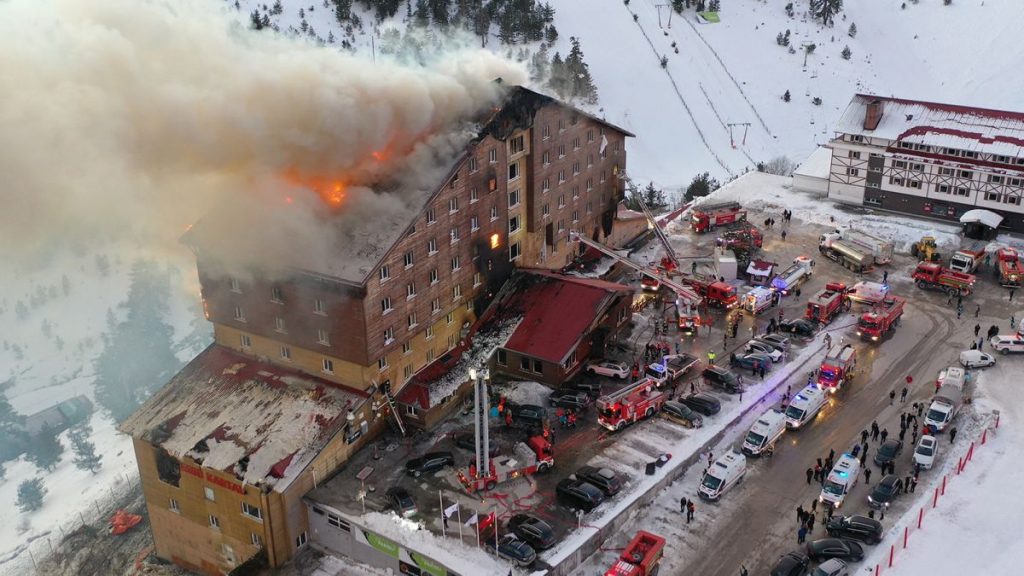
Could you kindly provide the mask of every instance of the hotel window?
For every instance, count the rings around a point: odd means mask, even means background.
[[[508,193],[508,200],[509,208],[513,208],[519,205],[520,201],[520,197],[519,190],[513,190]]]
[[[986,192],[985,196],[985,200],[988,201],[999,202],[1001,199],[1001,194],[994,192]]]
[[[579,190],[579,185],[574,185],[571,190],[572,192],[572,196],[574,200],[579,198],[580,193]]]
[[[493,221],[498,219],[498,210],[497,206],[492,206],[490,209],[490,220]]]
[[[387,281],[390,277],[390,269],[388,265],[383,265],[379,271],[379,277],[381,282]]]
[[[939,175],[944,176],[953,176],[954,172],[955,171],[951,168],[946,168],[942,167],[944,168],[939,168]]]
[[[965,179],[971,179],[973,176],[973,172],[968,170],[960,170],[958,174],[959,177]]]
[[[559,158],[563,158],[565,155],[565,145],[563,144],[559,144],[558,147],[558,154]]]
[[[480,272],[475,272],[473,276],[473,286],[476,287],[481,285],[482,283],[482,276]]]
[[[972,159],[977,157],[977,153],[973,151],[968,151],[966,150],[962,152],[962,156],[969,158],[973,158]]]
[[[285,346],[280,346],[280,358],[287,361],[291,360],[291,352],[289,347]]]
[[[856,159],[860,159],[861,157],[861,152],[857,151],[852,151],[851,149],[848,154],[849,158]]]
[[[592,191],[593,189],[593,179],[589,177],[586,183],[586,188],[588,192]]]
[[[593,154],[588,154],[587,163],[588,168],[593,166],[594,162],[594,158]]]
[[[937,186],[937,191],[941,193],[950,193],[950,187],[947,185],[941,184]]]
[[[326,329],[318,329],[317,334],[317,342],[322,345],[328,346],[330,345],[329,334]]]
[[[542,206],[542,217],[549,217],[550,215],[550,207],[547,203]]]
[[[392,312],[392,302],[390,297],[386,297],[381,300],[381,305],[382,313],[385,314]]]
[[[435,352],[433,348],[432,347],[427,349],[426,356],[426,360],[428,363],[433,361],[435,358]]]
[[[287,332],[286,328],[285,319],[281,317],[275,317],[275,331],[281,333],[285,333]]]
[[[558,198],[558,208],[564,208],[566,204],[565,200],[565,196],[564,194],[560,194]]]
[[[234,306],[234,319],[241,322],[245,322],[245,316],[243,308],[239,306]]]
[[[314,313],[321,315],[326,315],[326,309],[325,302],[321,299],[314,299]]]
[[[431,313],[434,314],[440,312],[441,308],[439,299],[435,298],[431,303]],[[428,333],[431,331],[428,327]]]
[[[256,547],[261,548],[263,547],[263,543],[262,538],[259,534],[251,533],[251,544]]]
[[[459,210],[458,199],[457,197],[454,197],[449,200],[449,212],[454,213]]]
[[[432,208],[427,210],[426,215],[426,220],[428,225],[432,224],[436,222],[436,215],[435,210]]]
[[[474,203],[478,201],[479,199],[478,187],[472,187],[470,191],[470,203]]]
[[[304,530],[296,539],[296,548],[299,548],[305,545],[308,541],[308,534]]]
[[[453,300],[457,300],[461,298],[462,294],[461,284],[457,284],[453,286]]]
[[[459,226],[455,226],[450,229],[450,243],[454,244],[459,241],[460,237]]]
[[[412,365],[406,365],[403,369],[403,375],[405,379],[407,379],[411,377],[413,373],[413,369]]]
[[[434,336],[433,326],[428,326],[425,331],[425,339],[429,340],[433,338]]]
[[[1008,194],[1004,196],[1004,203],[1016,205],[1021,205],[1021,197],[1016,195]]]
[[[411,342],[407,342],[402,345],[402,350],[403,354],[410,354],[412,351],[412,346]]]
[[[542,192],[546,192],[550,190],[550,179],[546,177],[542,180]]]
[[[453,272],[461,269],[461,264],[460,257],[457,255],[452,257],[451,262],[451,268]]]
[[[478,170],[477,161],[475,157],[474,158],[470,158],[468,162],[468,168],[470,172],[474,172]]]
[[[453,312],[449,312],[446,316],[446,324],[451,325],[454,321],[454,314]]]
[[[414,253],[411,251],[407,251],[404,255],[403,259],[405,268],[411,268],[414,264]]]
[[[497,363],[503,366],[507,366],[507,354],[506,350],[502,349],[497,349]]]
[[[560,118],[559,117],[558,124],[558,130],[560,131],[564,131],[565,129],[565,123],[564,119]]]
[[[579,221],[578,210],[574,210],[572,214],[572,221],[573,223],[577,223]]]
[[[989,175],[988,178],[988,182],[994,184],[1002,184],[1003,182],[1003,177],[1001,176],[993,175]]]
[[[251,337],[246,334],[240,334],[240,343],[242,348],[250,348],[252,345]]]
[[[497,151],[495,148],[491,148],[488,152],[488,159],[490,163],[496,163],[497,161]]]
[[[918,189],[920,189],[922,185],[921,181],[917,180],[908,180],[907,182],[907,186],[911,188]]]
[[[322,358],[322,370],[324,373],[333,374],[334,369],[333,366],[333,360],[326,358]]]
[[[520,221],[520,216],[517,215],[509,219],[509,233],[511,234],[517,232],[521,228]]]
[[[250,517],[255,519],[262,520],[262,512],[260,508],[249,504],[243,501],[241,504],[243,514]]]
[[[592,213],[592,201],[588,201],[586,205],[586,210],[588,214]]]
[[[1011,186],[1017,187],[1021,187],[1024,182],[1021,178],[1010,178],[1007,183]]]
[[[963,197],[969,196],[969,191],[967,188],[963,187],[957,187],[955,191],[956,195],[961,196],[965,196]]]
[[[893,166],[896,168],[904,169],[908,166],[907,162],[903,161],[898,161],[898,160],[893,162]]]
[[[510,144],[510,150],[512,155],[517,154],[523,152],[525,149],[524,142],[524,138],[522,134],[511,139]]]
[[[573,175],[578,175],[580,172],[580,165],[579,161],[577,161],[572,164]]]
[[[542,138],[546,140],[550,138],[550,126],[549,124],[545,124],[542,128]]]
[[[407,321],[407,325],[410,330],[414,329],[418,325],[417,318],[415,312],[408,316]]]
[[[890,177],[889,182],[892,185],[904,186],[904,180],[901,178],[894,177]]]
[[[549,165],[550,163],[550,155],[549,151],[544,151],[542,154],[542,164],[545,165]]]
[[[475,231],[479,230],[480,226],[479,222],[479,218],[476,214],[471,217],[471,232],[475,232]]]
[[[177,500],[172,498],[169,502],[169,509],[174,512],[180,514],[180,506]]]
[[[848,168],[847,170],[847,174],[851,176],[858,176],[859,174],[859,169],[855,168]]]
[[[382,357],[378,360],[378,368],[382,371],[386,369],[389,365],[388,361],[386,356]]]
[[[521,247],[520,242],[516,242],[511,244],[509,250],[509,257],[511,261],[515,261],[517,259],[521,256]]]
[[[579,137],[575,137],[573,141],[573,145],[574,149],[579,149],[581,146],[581,141]]]
[[[242,293],[240,282],[237,278],[232,277],[230,280],[230,291],[237,293]]]
[[[209,514],[209,523],[210,527],[216,530],[220,530],[220,526],[219,519],[215,516],[211,514],[210,516]]]
[[[557,227],[559,232],[565,231],[564,220],[560,220],[558,221],[558,225]]]
[[[864,137],[861,135],[851,135],[850,137],[851,141],[855,142],[859,142],[859,143],[864,141]]]
[[[531,367],[531,362],[529,358],[525,357],[521,357],[520,362],[520,369],[523,371],[530,371]]]
[[[413,299],[416,295],[416,287],[415,282],[411,282],[407,284],[407,299]]]
[[[452,178],[450,182],[450,188],[453,189],[455,188],[458,182],[459,178],[459,176],[457,172]]]
[[[911,170],[918,172],[923,172],[924,170],[924,165],[919,163],[916,163],[911,166]]]
[[[383,332],[383,336],[385,345],[389,344],[394,341],[394,332],[393,327],[387,327]]]
[[[436,284],[439,280],[439,276],[436,268],[432,269],[429,273],[429,283],[432,285]]]
[[[436,238],[432,238],[428,240],[428,255],[432,255],[438,253]]]
[[[564,169],[563,170],[559,170],[558,177],[558,182],[563,184],[566,180],[565,172]]]
[[[594,142],[594,134],[593,129],[588,129],[587,136],[587,141],[590,142]]]
[[[278,287],[272,287],[271,292],[272,292],[271,296],[271,300],[273,303],[282,304],[284,303],[282,290]]]
[[[452,334],[451,333],[448,337],[448,342],[447,346],[448,350],[450,350],[455,347],[456,343],[457,343],[457,339],[456,335]]]
[[[508,165],[508,180],[513,181],[518,179],[520,175],[519,165],[516,161]]]
[[[204,487],[204,493],[205,499],[214,502],[216,501],[215,494],[212,488],[208,487]]]

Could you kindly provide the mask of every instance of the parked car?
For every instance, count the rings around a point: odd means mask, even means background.
[[[849,576],[850,572],[848,564],[840,559],[833,558],[821,564],[812,571],[811,576]]]
[[[585,371],[591,374],[599,375],[621,379],[629,378],[630,372],[630,368],[626,363],[604,360],[590,362],[585,366]]]
[[[895,439],[888,439],[880,445],[874,456],[873,460],[876,465],[881,466],[893,461],[901,454],[903,447],[902,441]]]
[[[710,416],[718,413],[721,409],[721,404],[719,400],[713,396],[705,393],[697,393],[687,395],[678,401],[695,411],[706,416]]]
[[[552,392],[549,397],[549,401],[550,405],[562,408],[569,408],[578,412],[585,410],[591,402],[591,398],[584,392],[578,391],[574,389],[564,388],[559,388]]]
[[[933,465],[938,449],[937,439],[933,436],[929,435],[925,435],[921,437],[913,455],[913,460],[916,465],[920,465],[924,469],[931,469]]]
[[[864,516],[852,515],[850,516],[836,516],[827,522],[826,531],[829,536],[855,539],[870,544],[877,544],[882,540],[883,532],[881,523],[877,520]]]
[[[960,353],[959,358],[960,364],[966,368],[982,368],[991,366],[995,364],[996,360],[994,356],[977,350],[967,350]]]
[[[604,501],[604,495],[599,488],[581,479],[569,477],[562,480],[556,485],[556,497],[565,506],[573,510],[581,510],[585,512],[590,512]]]
[[[772,368],[772,361],[768,355],[759,353],[748,353],[739,355],[733,354],[730,358],[730,364],[738,368],[748,370],[756,370],[762,366],[769,370]]]
[[[813,323],[805,319],[800,318],[796,319],[785,319],[779,323],[779,329],[781,332],[793,334],[805,337],[813,336],[816,330],[816,324]]]
[[[736,374],[726,368],[718,366],[709,366],[702,371],[702,377],[707,385],[722,389],[729,393],[737,393],[742,390],[742,386]]]
[[[675,401],[666,401],[662,407],[662,413],[669,419],[680,423],[689,428],[700,428],[703,424],[703,418],[689,407],[681,402]]]
[[[1024,352],[1024,338],[1014,335],[996,335],[991,338],[990,342],[993,349],[1005,355],[1012,352],[1017,353]]]
[[[386,496],[390,507],[400,516],[407,518],[415,515],[418,511],[417,506],[410,493],[405,488],[398,486],[387,489]]]
[[[770,576],[806,576],[810,560],[807,556],[798,552],[790,552],[780,557],[770,572]]]
[[[457,447],[475,453],[476,449],[475,438],[472,433],[460,433],[455,438],[455,443]],[[493,437],[489,439],[489,447],[488,452],[491,457],[499,455],[499,447]]]
[[[547,523],[535,515],[526,513],[520,513],[514,515],[509,519],[507,529],[529,544],[535,549],[543,550],[549,548],[555,544],[556,540],[553,528]]]
[[[547,412],[542,406],[527,404],[511,404],[509,407],[511,411],[513,425],[521,427],[534,428],[542,428],[547,421]]]
[[[575,390],[587,394],[590,398],[595,399],[602,395],[602,388],[599,382],[574,381],[566,383],[561,386],[563,388]]]
[[[888,474],[881,479],[875,486],[868,498],[869,504],[874,509],[888,508],[895,499],[904,492],[903,480],[898,476],[894,474]]]
[[[442,451],[427,453],[420,457],[407,461],[406,466],[407,473],[414,477],[418,477],[426,473],[434,472],[441,469],[454,466],[454,458],[451,452]]]
[[[521,567],[526,567],[530,565],[535,561],[537,556],[535,550],[528,544],[513,534],[508,534],[499,538],[496,544],[493,532],[487,537],[482,539],[482,541],[489,552],[495,554],[499,557],[512,562]]]
[[[788,350],[790,346],[790,339],[777,333],[770,334],[763,334],[757,337],[757,340],[770,344],[777,350],[783,351],[783,352]]]
[[[758,339],[747,341],[744,350],[749,353],[760,353],[768,356],[773,363],[778,363],[782,361],[783,356],[783,352],[770,343],[762,341]]]
[[[607,468],[597,468],[589,466],[582,466],[576,473],[576,477],[595,486],[601,490],[605,496],[613,496],[619,492],[622,487],[622,483],[614,471]]]
[[[834,558],[855,562],[860,561],[863,557],[863,549],[861,545],[853,540],[838,538],[825,538],[809,542],[806,544],[807,555],[813,560],[819,562]]]

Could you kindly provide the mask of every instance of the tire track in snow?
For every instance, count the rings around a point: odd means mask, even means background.
[[[665,73],[669,79],[678,98],[692,122],[702,142],[706,148],[719,165],[726,171],[730,178],[736,175],[725,163],[722,159],[711,146],[704,133],[701,129],[694,115],[682,94],[677,83],[668,69],[664,68]],[[639,21],[636,14],[625,4],[622,4],[629,14],[651,48],[655,56],[660,62],[660,57],[655,46]]]

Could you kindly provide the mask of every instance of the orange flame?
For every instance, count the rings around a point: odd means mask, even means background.
[[[339,207],[343,202],[346,195],[347,183],[343,178],[328,178],[301,174],[294,168],[286,171],[281,177],[290,184],[312,190],[318,194],[325,203],[332,207]],[[294,198],[287,194],[284,199],[286,203],[290,204],[294,202]]]

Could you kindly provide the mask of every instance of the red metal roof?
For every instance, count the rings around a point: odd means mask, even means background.
[[[507,305],[519,307],[524,317],[503,348],[550,362],[561,363],[597,316],[603,312],[614,294],[634,291],[629,286],[595,279],[564,276],[545,271],[523,271],[542,280],[525,287],[512,297]]]

